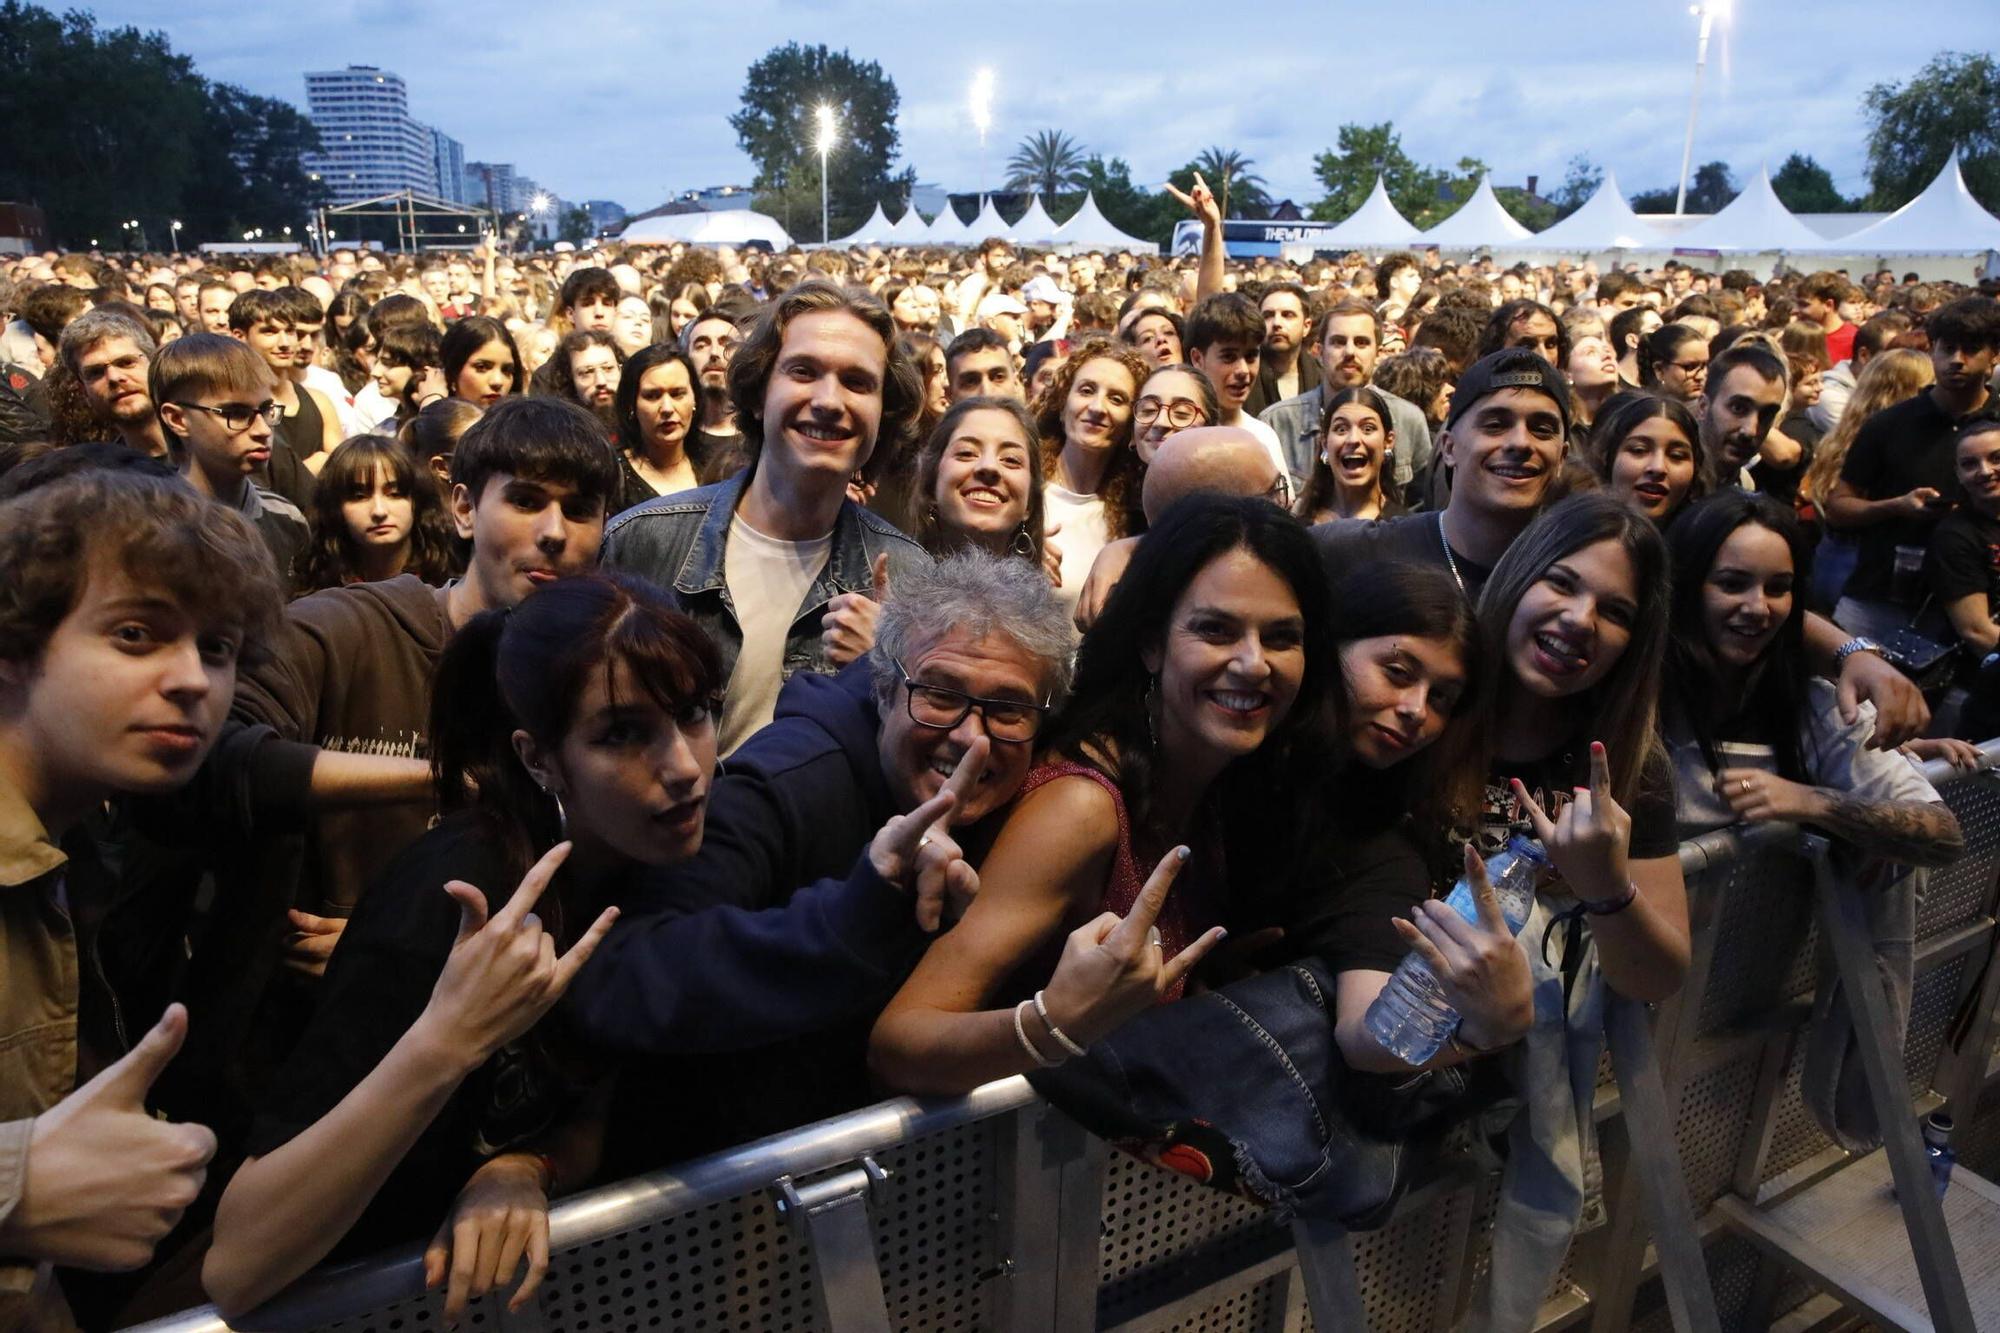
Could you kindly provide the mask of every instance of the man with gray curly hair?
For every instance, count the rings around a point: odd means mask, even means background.
[[[870,654],[832,676],[799,671],[783,688],[773,718],[727,758],[710,789],[703,844],[694,858],[654,872],[620,899],[624,915],[569,994],[572,1009],[593,1040],[613,1048],[651,1053],[740,1050],[872,1019],[907,974],[935,930],[976,892],[976,870],[1028,773],[1035,737],[1068,690],[1076,636],[1044,573],[1030,561],[966,551],[898,576],[883,601]],[[801,1113],[827,1114],[838,1107],[770,1105],[770,1124],[734,1126],[739,1137],[795,1124]],[[816,1079],[788,1071],[787,1087],[835,1088],[862,1074],[857,1052],[853,1061]]]
[[[136,451],[156,457],[166,457],[169,449],[148,388],[149,365],[157,350],[153,337],[135,320],[119,312],[98,308],[83,313],[63,328],[58,348],[59,355],[79,383],[85,400],[108,438],[114,437]]]

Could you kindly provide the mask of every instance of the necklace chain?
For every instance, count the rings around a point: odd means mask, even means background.
[[[1456,561],[1443,528],[1443,516],[1440,512],[1437,529],[1441,546],[1450,572],[1462,595],[1470,599],[1470,595]]]

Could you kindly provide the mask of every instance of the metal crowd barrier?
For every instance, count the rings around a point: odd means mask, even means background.
[[[1377,1333],[1422,1333],[1459,1325],[1486,1270],[1495,1180],[1458,1162],[1411,1193],[1384,1229],[1340,1238],[1336,1265],[1256,1207],[1110,1150],[1043,1103],[1016,1077],[949,1102],[894,1101],[559,1202],[551,1214],[552,1265],[537,1301],[509,1316],[502,1293],[473,1306],[464,1324],[485,1330],[849,1333],[850,1329],[1259,1333],[1353,1326],[1352,1309]],[[1951,1294],[1950,1226],[1991,1187],[1969,1176],[1946,1208],[1879,1206],[1890,1175],[1901,1188],[1923,1171],[1913,1113],[1945,1101],[1960,1112],[1964,1139],[2000,1144],[2000,1104],[1967,1123],[2000,1068],[1993,1018],[2000,995],[2000,967],[1991,968],[2000,867],[2000,777],[1927,769],[1966,830],[1967,854],[1931,877],[1918,913],[1915,985],[1901,1070],[1868,1061],[1891,1078],[1888,1149],[1855,1159],[1830,1143],[1803,1111],[1801,1039],[1820,970],[1830,955],[1814,906],[1831,922],[1854,900],[1827,868],[1824,841],[1792,830],[1726,831],[1683,845],[1695,939],[1688,987],[1649,1022],[1643,1005],[1614,1005],[1596,1111],[1604,1153],[1609,1224],[1579,1236],[1541,1310],[1536,1329],[1767,1328],[1776,1314],[1835,1299],[1893,1325],[1900,1309],[1855,1275],[1814,1271],[1815,1252],[1788,1246],[1774,1218],[1849,1180],[1877,1206],[1878,1244],[1894,1247],[1906,1222],[1941,1330],[1975,1326]],[[425,1292],[418,1248],[310,1276],[236,1329],[411,1333],[442,1328],[440,1294]],[[219,1333],[233,1326],[204,1309],[145,1325],[151,1333]],[[1689,1218],[1653,1240],[1651,1218]],[[1678,1157],[1675,1178],[1657,1179],[1657,1162]],[[1966,1251],[1968,1274],[1988,1266],[1987,1254]]]

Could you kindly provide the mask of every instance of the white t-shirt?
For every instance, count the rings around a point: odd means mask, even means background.
[[[724,581],[742,637],[741,650],[728,681],[717,742],[725,756],[772,719],[782,683],[786,641],[809,589],[829,559],[833,534],[812,541],[792,542],[770,537],[753,528],[739,515],[733,515],[724,551]]]
[[[1248,431],[1262,443],[1271,457],[1281,477],[1288,476],[1289,471],[1281,443],[1275,430],[1262,420],[1247,413],[1240,413],[1238,422],[1232,423]]]
[[[305,368],[304,384],[324,394],[335,407],[343,438],[372,432],[378,419],[356,409],[353,399],[337,375],[325,367],[312,365]],[[365,387],[373,388],[371,379]]]
[[[1110,539],[1104,504],[1100,496],[1077,493],[1050,479],[1044,486],[1045,533],[1060,552],[1061,586],[1055,591],[1067,609],[1074,610],[1096,557]]]

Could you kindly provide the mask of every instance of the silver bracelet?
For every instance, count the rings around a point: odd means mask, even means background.
[[[1031,1002],[1023,1000],[1013,1008],[1013,1026],[1018,1041],[1026,1052],[1041,1069],[1054,1068],[1063,1061],[1048,1059],[1036,1048],[1026,1033],[1021,1011]]]
[[[1051,1020],[1046,1009],[1042,991],[1038,990],[1033,997],[1032,1002],[1038,1016],[1044,1024],[1048,1032],[1069,1055],[1081,1057],[1086,1054],[1085,1048],[1075,1042],[1056,1025]]]

